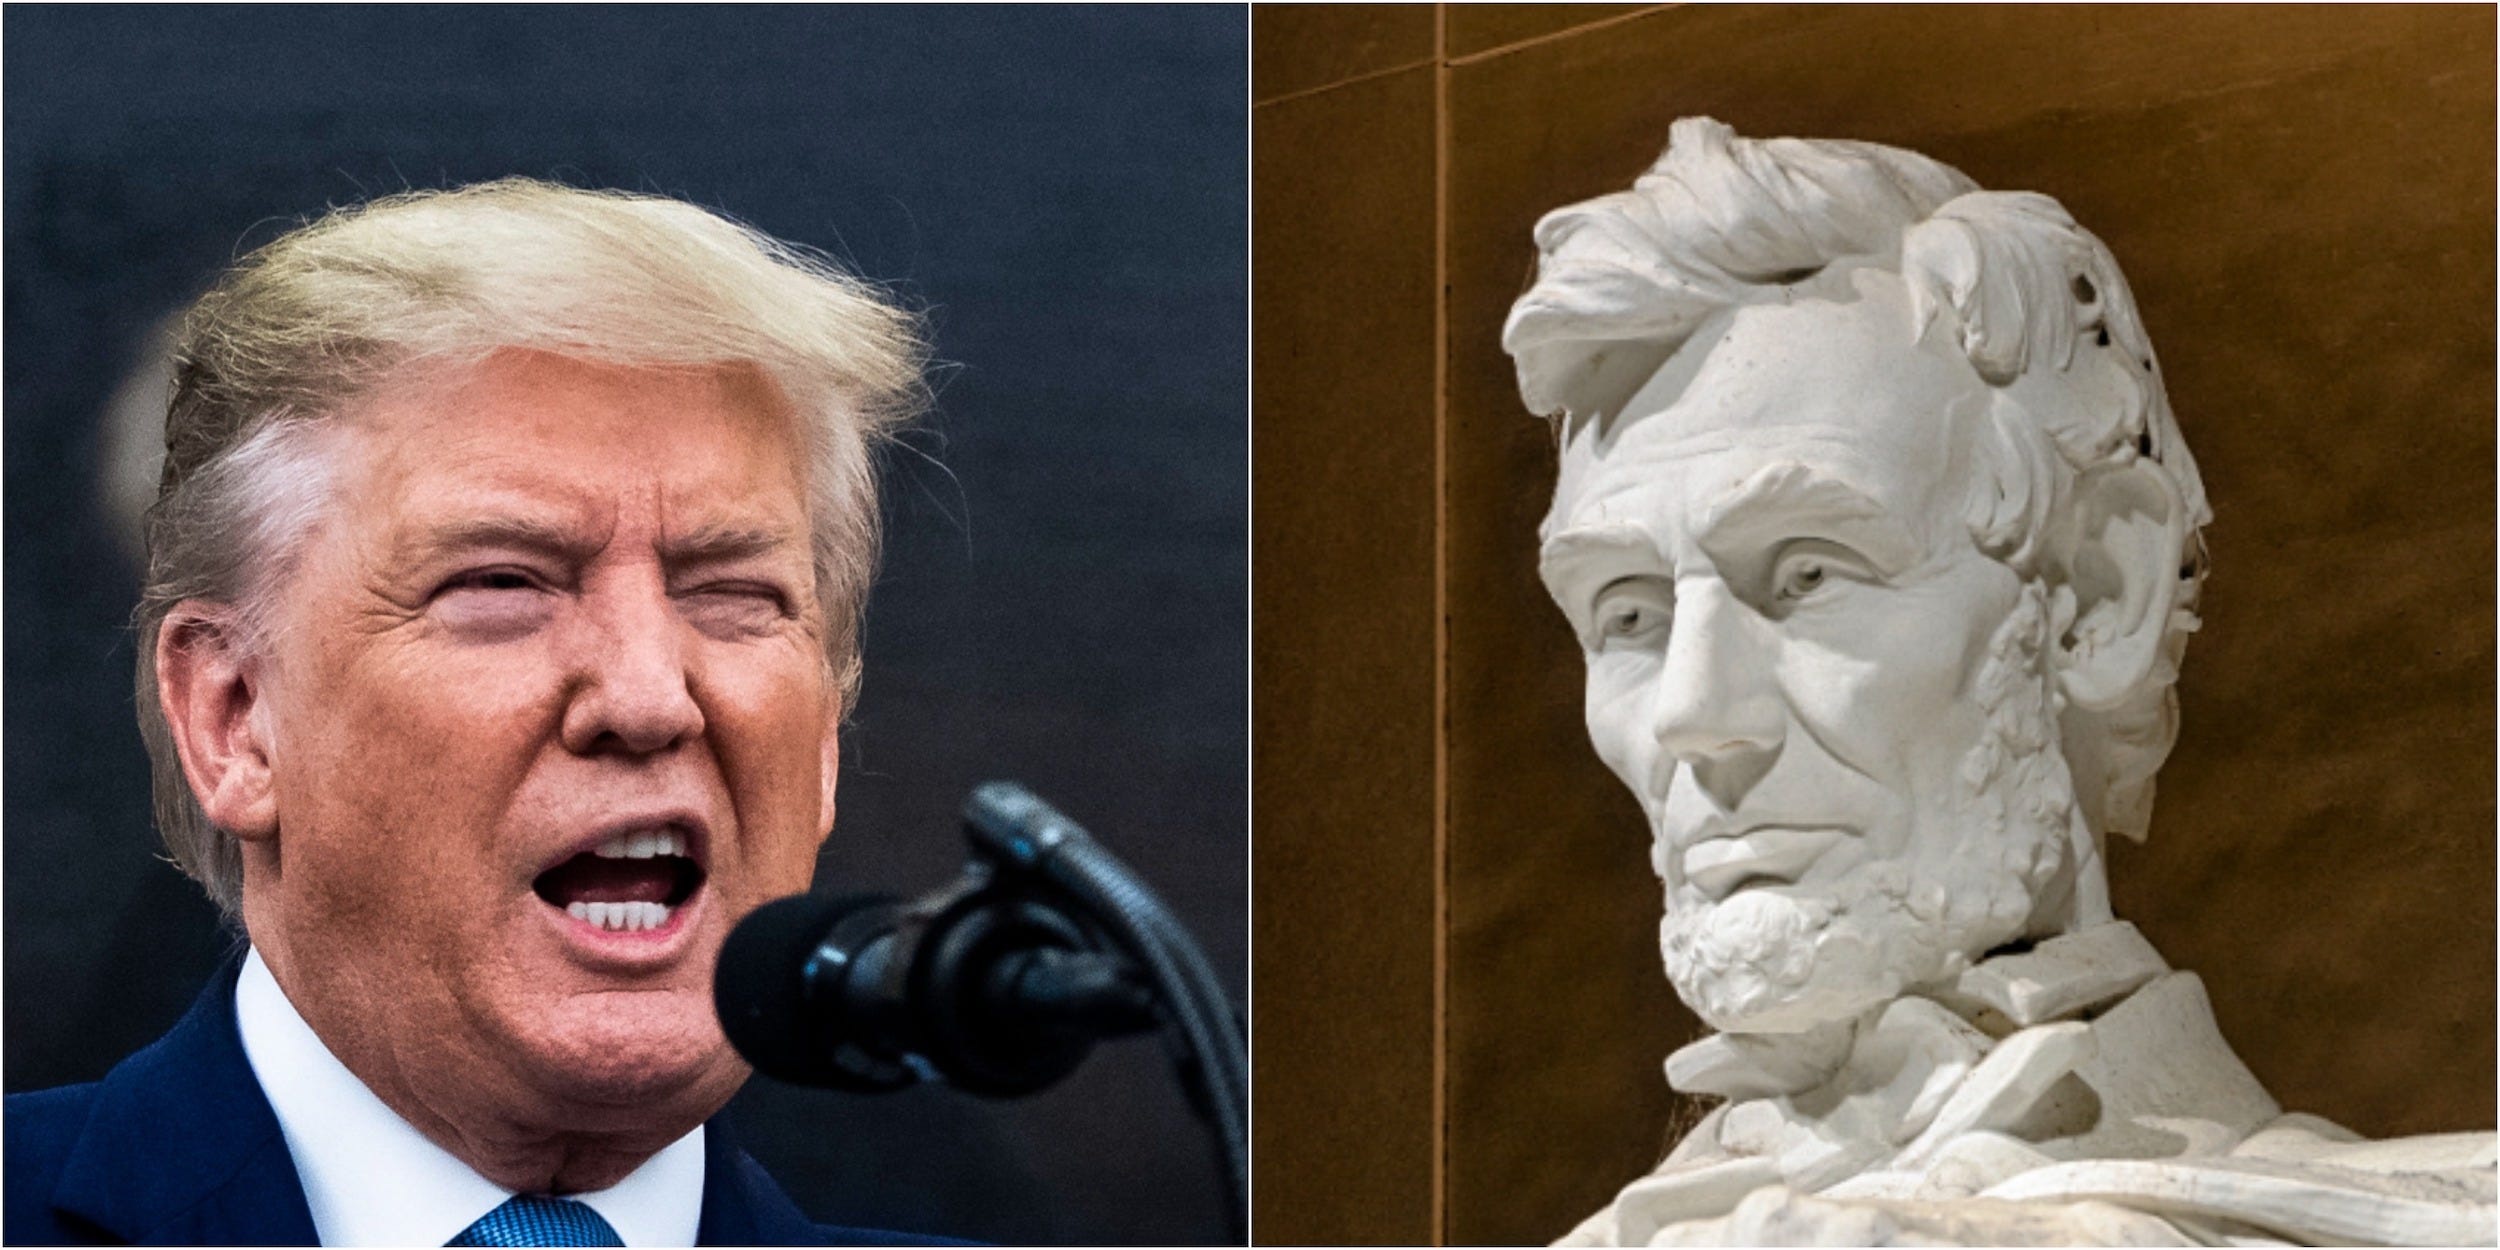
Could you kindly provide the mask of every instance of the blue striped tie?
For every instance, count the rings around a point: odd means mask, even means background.
[[[514,1197],[482,1217],[445,1244],[457,1247],[620,1247],[625,1245],[608,1222],[589,1206],[574,1200],[523,1195]]]

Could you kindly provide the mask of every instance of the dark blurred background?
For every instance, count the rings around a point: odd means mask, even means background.
[[[963,858],[955,812],[967,788],[994,775],[1021,779],[1087,826],[1166,894],[1239,994],[1246,964],[1245,16],[1242,8],[10,7],[5,13],[5,1086],[11,1092],[94,1078],[172,1023],[231,945],[199,891],[158,858],[130,692],[135,572],[108,498],[150,436],[114,435],[109,414],[161,410],[156,328],[231,258],[328,204],[515,174],[678,195],[835,254],[931,309],[943,373],[938,410],[889,470],[887,567],[870,603],[865,692],[848,740],[837,827],[817,888],[917,892],[951,876]],[[870,1100],[756,1082],[734,1107],[747,1144],[815,1218],[1011,1242],[1188,1243],[1224,1235],[1215,1162],[1152,1040],[1107,1047],[1057,1090],[999,1105],[932,1088]]]

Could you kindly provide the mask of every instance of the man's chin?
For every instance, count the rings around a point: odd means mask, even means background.
[[[692,1005],[681,995],[619,993],[576,996],[554,1006],[539,1021],[516,1030],[517,1062],[527,1068],[528,1087],[546,1093],[551,1103],[590,1112],[608,1108],[646,1119],[662,1108],[676,1111],[689,1128],[710,1116],[740,1088],[752,1071],[733,1053],[712,1015],[708,999]]]

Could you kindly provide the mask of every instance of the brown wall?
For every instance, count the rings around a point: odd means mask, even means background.
[[[1578,657],[1534,578],[1532,533],[1551,482],[1545,429],[1521,412],[1497,328],[1533,265],[1527,230],[1545,209],[1628,185],[1680,115],[1712,114],[1745,134],[1874,139],[1938,156],[1990,187],[2051,193],[2112,246],[2132,282],[2215,505],[2205,623],[2180,686],[2185,722],[2147,844],[2113,849],[2116,904],[2178,965],[2205,973],[2225,1033],[2284,1103],[2378,1135],[2491,1126],[2494,1106],[2494,12],[2484,8],[1563,7],[1257,8],[1254,18],[1257,1240],[1280,1242],[1543,1242],[1651,1164],[1678,1115],[1657,1062],[1698,1028],[1662,981],[1642,819],[1580,739]]]
[[[1269,888],[1253,890],[1254,1218],[1259,1238],[1295,1242],[1419,1243],[1433,1225],[1436,974],[1436,469],[1433,71],[1375,72],[1431,51],[1431,11],[1305,11],[1297,47],[1257,46],[1253,82],[1318,88],[1347,75],[1354,80],[1254,114],[1253,214],[1297,263],[1254,270],[1253,674],[1253,857]]]

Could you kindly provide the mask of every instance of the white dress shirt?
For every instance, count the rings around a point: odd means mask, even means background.
[[[244,963],[236,993],[238,1022],[246,1057],[281,1127],[323,1246],[403,1245],[441,1246],[513,1195],[419,1133],[352,1074],[305,1023],[255,949]],[[627,1246],[692,1246],[698,1229],[704,1172],[703,1129],[698,1125],[608,1190],[567,1195],[597,1210]]]

